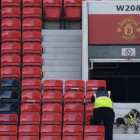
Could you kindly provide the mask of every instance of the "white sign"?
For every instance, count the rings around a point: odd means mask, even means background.
[[[134,48],[122,48],[122,56],[136,56],[136,49]]]

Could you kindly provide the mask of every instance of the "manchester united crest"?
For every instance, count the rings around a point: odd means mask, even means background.
[[[126,17],[125,19],[120,22],[118,22],[118,29],[117,30],[122,39],[123,39],[127,41],[131,41],[135,39],[136,39],[140,32],[140,23],[135,20],[134,19],[130,17],[131,18]]]

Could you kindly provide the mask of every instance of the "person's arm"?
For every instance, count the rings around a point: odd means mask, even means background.
[[[92,94],[91,101],[92,106],[94,106],[95,98]]]

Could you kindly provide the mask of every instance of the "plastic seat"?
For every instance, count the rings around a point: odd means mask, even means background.
[[[15,79],[19,80],[20,78],[20,69],[17,67],[5,67],[1,68],[1,77],[2,81],[4,79]]]
[[[42,8],[42,0],[24,0],[22,1],[23,3],[22,2],[23,7],[38,7]]]
[[[23,18],[23,19],[26,18],[37,18],[42,19],[42,9],[37,7],[24,7],[22,12]]]
[[[65,114],[64,117],[64,125],[70,125],[68,124],[75,125],[83,125],[84,118],[83,115],[79,114]]]
[[[41,136],[61,136],[61,127],[58,125],[45,125],[41,126]]]
[[[50,91],[57,90],[63,92],[63,81],[61,80],[44,80],[43,85],[43,89],[44,93],[46,91],[52,90]]]
[[[49,104],[44,104],[42,107],[42,114],[62,114],[62,106],[60,104],[54,103],[50,104],[52,103],[47,103]]]
[[[93,126],[87,125],[86,127],[85,125],[84,132],[84,136],[105,136],[105,131],[104,126]]]
[[[19,31],[13,30],[8,30],[6,31],[2,31],[1,35],[2,43],[7,42],[19,42],[20,44],[21,40],[21,33]]]
[[[21,11],[19,7],[5,7],[1,9],[1,19],[8,18],[19,18],[20,20],[21,16]]]
[[[2,67],[9,66],[13,66],[20,67],[21,63],[20,58],[20,56],[15,54],[6,54],[2,56],[1,59],[1,65]]]
[[[84,93],[80,91],[67,91],[64,95],[64,103],[82,103],[83,105],[84,101]]]
[[[0,114],[18,114],[19,112],[19,108],[18,104],[8,103],[4,103],[6,104],[0,104]]]
[[[13,125],[0,125],[0,135],[3,136],[3,135],[6,136],[17,136],[17,126]]]
[[[36,78],[41,80],[42,78],[42,69],[39,67],[24,67],[22,70],[22,79],[32,78]]]
[[[0,136],[0,140],[17,140],[17,137],[15,136]]]
[[[83,126],[79,125],[64,125],[63,128],[63,137],[66,136],[79,136],[83,137]]]
[[[86,102],[85,100],[86,104],[88,103],[91,103],[91,99],[92,95],[96,93],[98,91],[91,90],[93,91],[88,91],[86,94]]]
[[[21,98],[21,102],[22,104],[25,103],[37,103],[41,104],[41,93],[40,92],[31,90],[32,91],[26,91],[22,92]]]
[[[5,7],[10,6],[8,7],[13,6],[20,7],[21,2],[20,4],[21,0],[1,0],[1,7]]]
[[[61,125],[62,123],[62,115],[58,114],[43,114],[42,117],[42,125]]]
[[[26,79],[22,80],[22,91],[36,90],[37,91],[41,92],[42,88],[42,85],[41,80],[33,78],[31,79]]]
[[[26,139],[31,140],[39,140],[39,137],[35,136],[21,136],[17,139],[20,140],[28,140]]]
[[[3,43],[1,46],[1,55],[8,54],[16,54],[20,55],[21,53],[21,45],[18,43],[14,42],[10,42],[8,43]]]
[[[40,114],[41,108],[42,107],[38,104],[34,103],[25,103],[21,105],[21,114]]]
[[[37,42],[41,43],[42,41],[42,35],[40,31],[24,31],[22,34],[22,41],[23,43],[28,42]]]
[[[22,31],[31,30],[36,30],[41,31],[42,29],[42,21],[40,19],[36,18],[27,18],[23,20],[22,25]]]
[[[61,139],[63,140],[83,140],[83,138],[78,136],[66,136]]]
[[[90,91],[91,90],[97,90],[98,87],[102,86],[106,88],[106,81],[102,80],[88,80],[86,83],[86,92]]]
[[[1,80],[1,91],[8,91],[6,90],[13,91],[17,91],[19,94],[20,89],[21,91],[20,81],[19,80],[11,79],[4,79],[6,80]]]
[[[43,6],[45,15],[45,19],[48,20],[53,20],[51,21],[60,20],[61,19],[62,7],[62,0],[54,0],[56,1],[52,0],[43,0]]]
[[[84,113],[84,106],[82,104],[78,103],[72,104],[74,103],[68,103],[70,104],[65,104],[64,107],[64,114],[79,114],[83,115]]]
[[[23,67],[28,66],[35,66],[42,67],[42,57],[38,55],[27,55],[23,56]]]
[[[4,20],[3,18],[1,25],[1,29],[2,31],[7,30],[19,30],[20,32],[21,28],[21,21],[19,19],[15,18],[5,18]]]
[[[66,80],[65,83],[65,92],[67,92],[69,90],[76,90],[84,92],[85,84],[86,83],[82,80]]]
[[[20,117],[20,125],[40,125],[40,114],[21,114]]]
[[[84,137],[84,140],[104,140],[106,139],[102,136],[88,136]]]
[[[1,91],[0,96],[0,102],[3,103],[18,103],[20,99],[20,97],[19,92],[15,91],[10,91],[6,90],[8,91]]]
[[[39,126],[35,125],[21,125],[23,126],[19,126],[19,136],[38,136],[39,138]]]
[[[46,103],[58,103],[62,104],[62,100],[63,96],[61,92],[59,91],[47,91],[43,93],[43,104]]]
[[[43,136],[42,135],[41,140],[61,140],[61,137],[57,136]]]
[[[16,114],[0,114],[0,125],[18,125],[18,115]]]
[[[42,54],[42,44],[38,43],[24,43],[23,46],[23,52],[22,50],[23,55],[28,54],[37,54],[41,56]]]
[[[82,0],[64,0],[64,7],[65,17],[67,20],[76,21],[81,20],[82,16],[81,18],[82,14]]]
[[[90,124],[90,120],[93,113],[93,109],[92,104],[87,104],[85,107],[85,124],[88,125]]]

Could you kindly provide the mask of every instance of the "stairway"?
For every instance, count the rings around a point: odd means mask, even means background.
[[[61,79],[64,81],[68,79],[81,79],[81,68],[82,62],[81,58],[82,48],[82,31],[80,30],[42,30],[42,35],[43,41],[42,39],[43,51],[43,56],[42,54],[43,62],[43,81],[46,79]]]
[[[122,125],[119,127],[117,128],[114,124],[114,128],[113,130],[114,136],[113,134],[114,139],[112,140],[140,140],[140,126],[139,129],[139,134],[134,134],[135,128],[134,130],[134,126],[130,126],[128,130],[128,134],[122,134],[124,131],[124,126]],[[116,121],[116,118],[120,117],[124,117],[130,110],[134,108],[135,109],[139,110],[140,112],[140,103],[114,103],[115,119]]]

